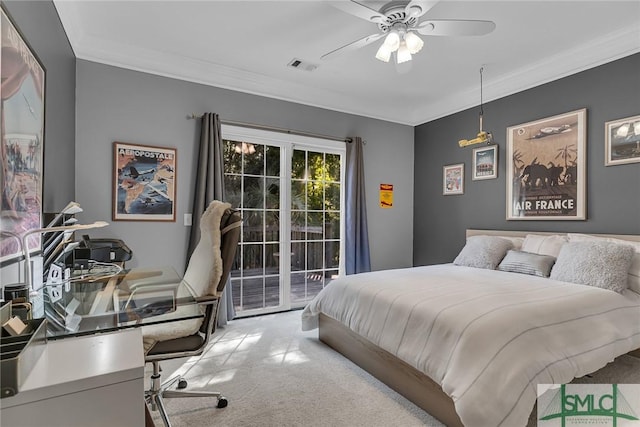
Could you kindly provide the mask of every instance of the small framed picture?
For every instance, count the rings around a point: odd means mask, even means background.
[[[459,164],[449,165],[443,166],[443,195],[456,195],[464,193],[464,163]]]
[[[497,178],[497,170],[498,164],[497,160],[498,154],[497,145],[477,148],[473,149],[472,176],[472,180],[481,180]]]
[[[138,221],[175,221],[176,210],[175,205],[176,165],[177,167],[176,149],[118,142],[114,142],[113,183],[113,220]]]
[[[605,166],[608,166],[640,162],[640,115],[621,119],[605,122]]]

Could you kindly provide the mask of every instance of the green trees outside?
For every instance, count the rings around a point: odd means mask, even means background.
[[[324,238],[339,239],[340,219],[340,155],[300,150],[294,150],[292,158],[291,207],[293,215],[292,224],[298,230],[324,226],[329,231]],[[280,168],[280,147],[259,145],[227,140],[224,147],[225,181],[225,199],[235,207],[249,210],[254,209],[279,210],[280,190],[279,186]],[[324,218],[316,214],[305,218],[302,213],[318,213],[324,211]],[[304,223],[307,218],[310,222]],[[242,186],[244,180],[244,193]]]
[[[279,268],[280,207],[281,147],[239,141],[224,140],[225,201],[242,210],[243,219],[242,250],[238,252],[237,264],[231,276],[253,277],[266,276],[265,290],[268,286],[267,281],[277,279]],[[339,266],[340,230],[340,199],[341,155],[294,148],[291,160],[291,240],[292,244],[291,271],[313,271],[316,282],[322,287],[324,283],[323,278],[336,274]],[[303,285],[308,281],[309,274],[292,275],[292,288],[301,277]],[[242,251],[242,273],[238,270]]]

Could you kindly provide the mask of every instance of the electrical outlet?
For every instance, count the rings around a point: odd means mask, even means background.
[[[50,302],[50,303],[54,303],[62,299],[62,285],[58,285],[56,286],[48,286],[46,289],[49,296]]]
[[[59,264],[53,263],[50,267],[46,284],[50,286],[51,285],[55,285],[63,283],[63,269]]]

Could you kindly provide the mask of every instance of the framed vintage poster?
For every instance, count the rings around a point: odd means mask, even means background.
[[[586,220],[586,108],[527,123],[509,127],[507,131],[507,220]]]
[[[393,208],[393,184],[384,184],[380,183],[379,197],[380,207],[384,209],[388,209]]]
[[[608,166],[640,162],[640,115],[636,116],[605,122],[605,165]]]
[[[464,165],[462,162],[461,164],[447,165],[443,166],[443,195],[456,195],[464,193]]]
[[[175,221],[176,210],[175,201],[176,167],[177,165],[176,150],[172,148],[157,147],[119,142],[114,142],[113,185],[113,220],[148,221]]]
[[[473,150],[472,173],[472,180],[481,180],[497,178],[498,158],[498,145],[491,145],[491,146],[476,148]]]
[[[0,60],[2,80],[0,92],[2,119],[0,128],[1,138],[1,155],[2,170],[0,174],[0,185],[2,190],[1,209],[1,230],[6,233],[0,241],[0,260],[1,264],[19,261],[23,254],[23,249],[19,238],[27,231],[40,228],[42,224],[42,194],[45,93],[45,69],[20,32],[10,19],[4,8],[1,8],[0,26],[2,49]],[[30,253],[39,251],[41,246],[40,233],[33,233],[28,239],[25,249]]]

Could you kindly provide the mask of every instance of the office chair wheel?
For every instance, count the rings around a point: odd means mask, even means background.
[[[218,400],[217,404],[217,408],[225,408],[228,404],[228,400],[224,397],[221,396]]]
[[[177,389],[183,389],[187,387],[188,383],[184,378],[180,378],[177,385]]]

